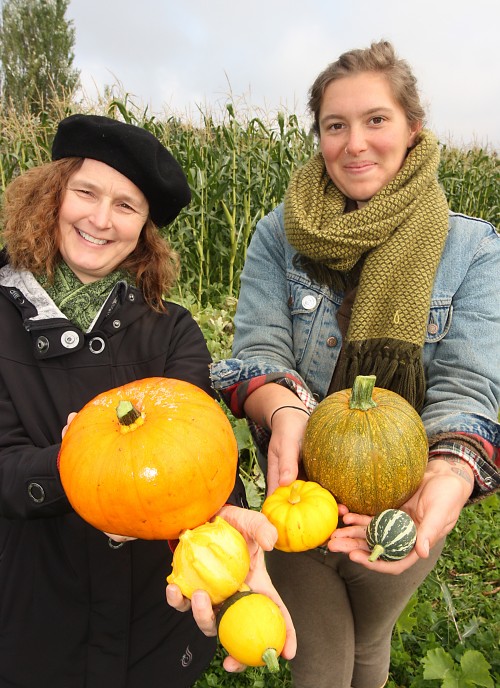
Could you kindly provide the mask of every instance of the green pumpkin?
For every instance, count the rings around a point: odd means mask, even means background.
[[[402,559],[408,555],[415,545],[417,534],[415,523],[407,513],[397,509],[387,509],[372,518],[367,528],[366,540],[372,552],[368,559],[372,562],[379,558],[388,561],[393,561]]]
[[[374,515],[388,508],[398,508],[408,500],[420,485],[428,461],[428,441],[421,418],[412,406],[401,396],[389,390],[375,387],[375,376],[357,376],[352,388],[333,393],[320,402],[312,414],[306,427],[302,449],[303,464],[308,480],[316,482],[331,492],[338,501],[356,513]]]

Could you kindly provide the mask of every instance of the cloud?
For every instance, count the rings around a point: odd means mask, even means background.
[[[75,64],[81,71],[86,88],[100,90],[118,80],[126,91],[156,112],[168,110],[180,113],[196,110],[196,106],[221,109],[229,98],[272,113],[283,107],[299,114],[305,113],[308,90],[317,73],[346,49],[368,46],[371,41],[386,38],[392,41],[400,55],[409,61],[418,79],[423,98],[429,105],[429,121],[437,133],[464,143],[486,141],[500,148],[500,90],[498,86],[498,38],[496,34],[500,18],[500,4],[487,0],[424,0],[412,5],[395,0],[352,0],[347,4],[333,0],[252,0],[251,4],[227,0],[182,0],[71,0],[67,14],[76,27]]]

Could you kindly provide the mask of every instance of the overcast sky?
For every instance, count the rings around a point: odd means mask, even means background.
[[[220,113],[231,95],[238,109],[266,114],[271,120],[280,108],[306,117],[307,92],[316,75],[344,50],[366,46],[382,37],[393,42],[399,55],[412,64],[428,114],[428,124],[443,141],[460,145],[479,144],[500,147],[500,0],[268,0],[70,0],[66,18],[73,20],[76,31],[75,62],[90,103],[105,85],[119,84],[140,107],[147,106],[156,114],[172,113],[194,119],[199,105],[203,112]]]

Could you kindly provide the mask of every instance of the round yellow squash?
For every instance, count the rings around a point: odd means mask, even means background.
[[[278,538],[274,548],[287,552],[297,552],[309,550],[325,543],[336,528],[338,521],[338,510],[336,500],[330,492],[313,481],[296,480],[291,485],[278,487],[273,494],[269,495],[265,500],[262,507],[262,512],[276,528],[278,532]]]
[[[219,641],[230,655],[240,662],[248,666],[262,666],[266,665],[271,672],[279,671],[278,657],[282,652],[286,638],[286,627],[284,618],[278,606],[266,595],[249,591],[244,591],[235,594],[225,602],[217,616]]]
[[[167,578],[167,582],[178,585],[183,595],[190,599],[195,590],[204,589],[209,595],[213,605],[219,604],[228,598],[241,588],[249,571],[250,559],[247,544],[241,533],[219,516],[214,520],[191,530],[186,530],[181,534],[173,555],[172,572]]]
[[[421,418],[415,410],[403,397],[389,390],[375,387],[375,376],[357,376],[352,388],[333,393],[318,404],[307,424],[302,447],[303,463],[308,479],[315,481],[332,492],[338,502],[345,504],[352,512],[373,515],[390,508],[397,508],[408,500],[420,485],[428,461],[428,441]]]

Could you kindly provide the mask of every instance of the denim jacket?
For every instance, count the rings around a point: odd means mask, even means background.
[[[500,446],[500,425],[497,420],[500,391],[500,297],[498,285],[500,270],[500,237],[489,222],[450,212],[449,232],[433,287],[423,357],[427,385],[426,400],[421,416],[429,437],[448,432],[463,432],[477,435],[496,447]],[[293,263],[295,251],[285,237],[282,204],[259,222],[250,243],[241,280],[241,289],[235,321],[234,357],[212,365],[212,385],[221,392],[239,383],[264,374],[280,372],[297,376],[318,402],[326,396],[343,340],[335,317],[344,295],[311,281],[307,274]]]

